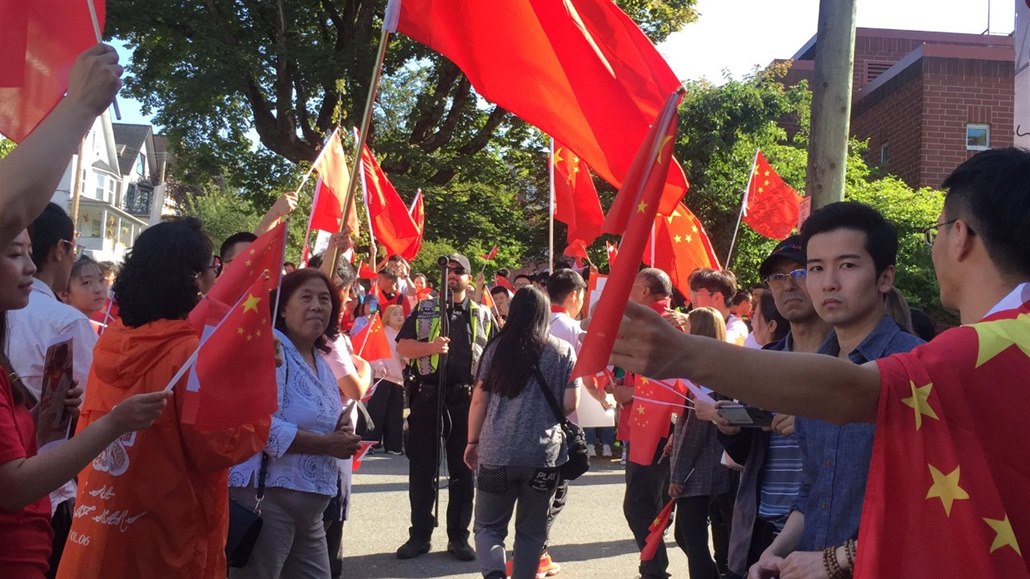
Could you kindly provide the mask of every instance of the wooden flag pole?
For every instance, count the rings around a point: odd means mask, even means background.
[[[380,80],[390,34],[388,27],[383,25],[380,42],[374,67],[358,136],[355,145],[354,163],[344,205],[340,228],[341,233],[345,230],[350,214],[353,198],[355,194],[357,185],[355,181],[359,172],[361,162],[361,151],[365,144],[370,127],[373,108]],[[334,245],[327,250],[331,254],[327,256],[332,265],[330,271],[335,272],[338,266],[340,253]]]
[[[748,182],[745,188],[741,206],[731,242],[726,259],[724,263],[724,268],[728,269],[730,266],[730,261],[735,243],[739,230],[743,215],[747,205],[749,193],[755,170],[760,149],[756,149],[749,177]]]

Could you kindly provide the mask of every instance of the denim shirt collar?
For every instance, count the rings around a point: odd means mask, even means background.
[[[848,353],[849,360],[856,364],[861,364],[881,358],[891,353],[889,349],[891,344],[898,335],[902,333],[901,329],[891,317],[885,315],[873,330],[852,352]],[[831,332],[820,348],[817,353],[839,356],[840,352],[840,347],[835,330]]]

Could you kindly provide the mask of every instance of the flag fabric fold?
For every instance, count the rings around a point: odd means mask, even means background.
[[[195,365],[190,371],[182,414],[182,422],[193,425],[199,430],[216,430],[232,428],[272,415],[278,408],[274,341],[270,307],[271,293],[278,283],[280,269],[273,272],[263,271],[230,309],[219,302],[209,302],[205,323]]]
[[[57,105],[68,89],[70,71],[78,55],[98,43],[87,2],[93,2],[100,30],[104,28],[107,3],[103,0],[80,0],[76,2],[49,0],[7,1],[0,3],[0,133],[16,143],[22,142]]]
[[[443,54],[463,71],[479,94],[569,146],[603,179],[617,188],[625,183],[635,154],[667,96],[681,86],[673,71],[636,24],[612,2],[575,0],[521,0],[501,3],[487,2],[443,2],[431,0],[389,0],[385,29],[402,33]],[[686,177],[677,162],[664,165],[662,207],[668,213],[687,191]]]
[[[513,294],[516,292],[516,289],[508,279],[507,277],[502,276],[498,274],[495,274],[494,285],[503,287]]]
[[[425,231],[425,220],[424,197],[421,189],[418,189],[414,200],[409,208],[409,214],[419,234],[417,240],[412,244],[414,248],[408,250],[417,256],[421,248],[423,242]]]
[[[589,167],[569,148],[552,140],[551,162],[553,173],[552,186],[554,190],[555,205],[553,209],[554,219],[560,221],[568,226],[567,242],[571,245],[579,241],[584,247],[589,245],[601,234],[604,221],[604,214],[596,189],[590,176]]]
[[[676,132],[676,110],[683,93],[678,90],[668,98],[660,115],[638,152],[634,163],[644,167],[635,179],[626,183],[618,195],[632,201],[633,211],[620,246],[621,257],[612,268],[595,310],[579,356],[571,377],[592,376],[606,367],[644,248],[648,240],[664,185],[665,170],[672,161],[672,147]]]
[[[408,260],[414,259],[421,245],[421,233],[408,209],[380,166],[369,147],[365,144],[362,148],[362,176],[361,180],[373,233],[377,242],[383,245],[389,255],[399,255]]]
[[[645,540],[645,547],[641,550],[640,557],[641,561],[649,561],[653,559],[657,552],[658,547],[664,540],[664,532],[669,523],[674,507],[676,501],[672,497],[649,527],[649,533]]]
[[[350,181],[350,176],[345,153],[339,135],[336,129],[327,141],[313,166],[319,177],[316,183],[315,194],[308,228],[333,233],[340,231],[344,212],[343,210]],[[358,222],[356,209],[352,198],[347,225],[352,232],[358,232]]]
[[[669,275],[674,286],[685,296],[689,295],[689,275],[696,269],[703,268],[722,269],[708,237],[699,219],[684,204],[678,204],[677,208],[667,216],[660,215],[655,218],[653,233],[643,254],[644,262],[653,267],[663,270]]]
[[[802,197],[781,178],[766,160],[763,154],[759,151],[756,158],[744,203],[743,221],[759,234],[771,239],[782,240],[788,237],[798,224],[800,205]]]

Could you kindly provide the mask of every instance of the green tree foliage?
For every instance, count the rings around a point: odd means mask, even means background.
[[[0,137],[0,159],[5,157],[15,148],[16,144],[8,139]]]

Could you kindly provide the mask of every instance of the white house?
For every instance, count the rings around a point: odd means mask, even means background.
[[[106,115],[98,118],[84,140],[81,164],[77,154],[72,160],[52,200],[73,215],[72,198],[75,185],[73,178],[75,170],[81,171],[82,178],[76,222],[77,242],[93,259],[120,262],[143,229],[174,213],[176,208],[165,197],[165,174],[167,163],[164,138],[154,136],[151,125],[111,123]]]

